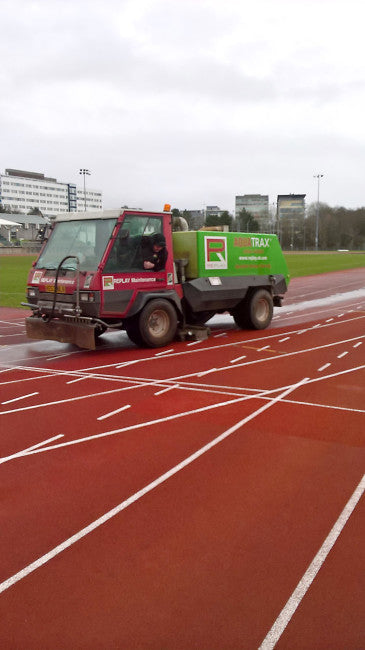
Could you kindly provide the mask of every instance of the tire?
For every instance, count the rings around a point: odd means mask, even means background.
[[[246,299],[237,307],[233,313],[234,319],[237,325],[242,329],[255,329],[259,330],[267,328],[271,322],[273,314],[273,300],[271,294],[265,289],[259,289],[248,295]]]
[[[161,347],[169,344],[175,338],[177,327],[177,315],[174,307],[168,300],[162,299],[155,299],[147,303],[141,312],[138,319],[138,333],[142,341],[142,344],[148,347]]]
[[[135,344],[140,347],[144,344],[139,331],[138,320],[137,316],[133,318],[129,318],[124,324],[126,332],[130,340]]]

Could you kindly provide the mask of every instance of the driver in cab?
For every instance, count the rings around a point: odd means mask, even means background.
[[[151,248],[148,252],[144,259],[143,265],[144,269],[149,270],[160,271],[164,269],[167,261],[168,253],[166,247],[166,240],[163,234],[157,233],[151,236]]]

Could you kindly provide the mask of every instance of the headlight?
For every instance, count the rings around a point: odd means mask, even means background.
[[[36,297],[36,290],[31,288],[29,288],[28,291],[28,296],[34,298],[32,297]]]
[[[94,302],[95,300],[95,294],[92,292],[84,292],[80,293],[80,300],[83,302]]]

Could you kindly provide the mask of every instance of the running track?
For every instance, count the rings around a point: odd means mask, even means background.
[[[0,641],[3,648],[241,649],[264,648],[360,649],[364,647],[364,562],[365,310],[364,269],[293,281],[283,309],[277,311],[271,328],[262,332],[239,332],[225,316],[211,320],[212,335],[206,342],[177,342],[162,350],[139,350],[122,334],[106,334],[98,351],[85,352],[67,345],[26,341],[22,311],[0,309],[1,538],[0,543]]]

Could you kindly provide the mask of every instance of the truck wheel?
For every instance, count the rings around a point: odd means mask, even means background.
[[[269,326],[272,319],[273,311],[273,300],[271,295],[266,289],[259,289],[247,297],[245,301],[236,308],[233,314],[236,324],[243,329],[264,329]]]
[[[155,299],[147,303],[140,314],[138,324],[139,333],[142,340],[143,344],[149,347],[160,347],[168,344],[174,339],[177,328],[177,315],[175,310],[171,303],[164,299]]]
[[[130,340],[138,346],[143,346],[143,341],[139,331],[138,321],[138,317],[130,317],[124,324],[126,332]]]

